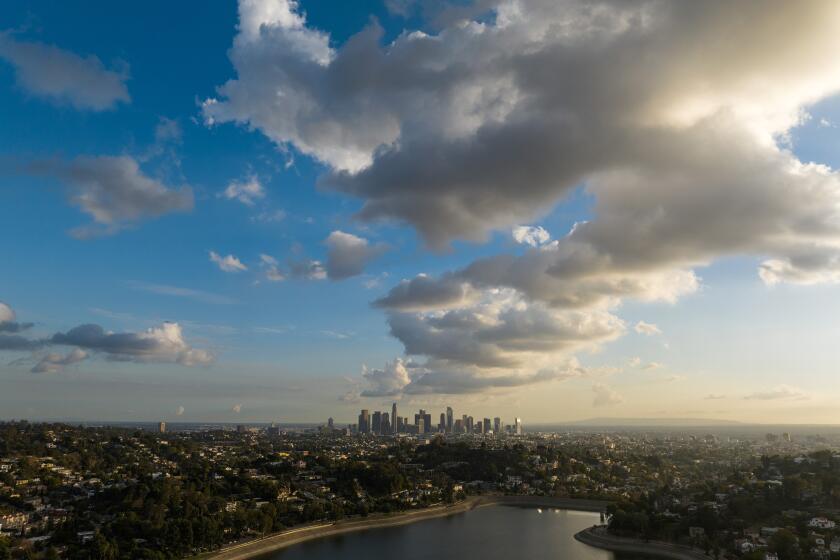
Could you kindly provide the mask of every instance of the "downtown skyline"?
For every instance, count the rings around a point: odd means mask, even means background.
[[[840,69],[840,6],[828,1],[731,3],[499,0],[458,3],[387,0],[341,3],[306,0],[234,0],[203,5],[154,1],[133,6],[94,1],[82,12],[68,3],[11,2],[0,16],[0,255],[0,408],[3,419],[198,422],[320,422],[329,417],[353,422],[360,410],[470,410],[476,418],[525,418],[529,425],[597,418],[690,418],[763,423],[838,423],[840,330]]]

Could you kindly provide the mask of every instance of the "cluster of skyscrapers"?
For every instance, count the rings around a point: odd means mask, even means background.
[[[437,424],[433,424],[432,415],[422,408],[412,418],[398,415],[397,403],[393,403],[391,412],[374,411],[372,416],[369,409],[362,409],[358,417],[357,432],[363,434],[384,435],[407,434],[415,434],[419,435],[436,433],[457,434],[499,434],[522,435],[522,420],[517,417],[512,425],[503,425],[500,417],[477,419],[465,414],[456,419],[452,407],[447,407],[445,412],[441,412]]]

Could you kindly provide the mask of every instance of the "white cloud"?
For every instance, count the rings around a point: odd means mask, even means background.
[[[183,406],[178,406],[176,410],[176,416],[182,416],[185,412],[185,407]]]
[[[278,282],[286,279],[286,274],[280,269],[278,260],[271,255],[261,254],[260,257],[260,265],[264,272],[266,279],[272,282]]]
[[[634,327],[635,332],[643,335],[650,336],[662,334],[662,332],[656,324],[649,323],[640,320]]]
[[[368,384],[367,388],[361,392],[361,396],[372,397],[393,396],[400,395],[403,391],[411,382],[409,375],[404,363],[401,359],[397,358],[393,362],[387,363],[383,369],[370,369],[365,366],[363,368],[362,376]]]
[[[726,395],[713,393],[712,393],[705,395],[704,400],[721,400],[726,398]]]
[[[531,245],[529,246],[536,247],[548,243],[551,239],[550,233],[540,226],[535,227],[531,226],[518,226],[512,229],[512,237],[517,243]]]
[[[230,254],[224,257],[213,251],[209,251],[209,255],[210,261],[216,264],[219,268],[221,270],[225,272],[239,272],[248,270],[247,266],[242,263],[238,258]]]
[[[236,200],[248,206],[253,206],[257,200],[264,198],[266,194],[264,187],[256,176],[252,176],[247,180],[242,182],[238,181],[232,181],[223,192],[222,195],[229,200]]]
[[[592,388],[594,395],[593,406],[598,407],[616,405],[624,402],[624,398],[617,392],[606,384],[599,382],[593,384]]]
[[[92,55],[84,57],[51,45],[36,42],[16,41],[9,32],[0,32],[0,57],[8,61],[15,67],[17,84],[30,94],[61,104],[68,104],[79,110],[103,111],[113,109],[117,104],[131,102],[125,83],[128,79],[127,67],[116,70],[108,70],[97,57]]]
[[[49,340],[49,344],[73,346],[86,350],[103,353],[110,359],[117,361],[148,362],[167,362],[190,366],[209,365],[216,359],[209,351],[192,348],[184,339],[181,326],[177,323],[167,322],[141,332],[112,333],[98,325],[92,324],[80,325],[64,333],[56,333]]]
[[[76,237],[83,238],[114,233],[123,228],[147,219],[156,218],[168,213],[190,211],[194,203],[192,190],[186,186],[176,189],[169,188],[161,182],[145,175],[134,158],[127,156],[80,156],[68,162],[56,160],[40,160],[26,166],[29,173],[55,177],[67,184],[70,194],[70,201],[92,217],[96,225],[84,226],[70,232]]]
[[[646,370],[650,370],[659,369],[665,366],[662,363],[653,361],[654,362],[649,362],[642,366],[641,369]]]
[[[43,356],[31,370],[32,373],[58,373],[63,371],[64,367],[70,365],[78,363],[84,360],[88,357],[88,353],[78,348],[75,348],[64,355],[54,353],[50,353]]]
[[[16,315],[13,309],[7,304],[0,302],[0,323],[12,322],[16,320]]]
[[[325,241],[328,252],[326,267],[328,277],[332,280],[341,280],[364,273],[366,265],[387,250],[387,246],[383,244],[371,245],[368,240],[355,235],[336,230],[331,233]]]
[[[232,412],[236,414],[240,414],[242,409],[242,405],[241,403],[237,403],[231,408]]]
[[[796,387],[785,384],[780,384],[769,390],[758,391],[743,397],[747,400],[807,400],[810,396],[801,389]]]

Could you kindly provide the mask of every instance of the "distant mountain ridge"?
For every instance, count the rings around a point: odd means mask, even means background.
[[[697,418],[620,418],[598,417],[583,420],[557,423],[552,423],[534,424],[533,427],[546,426],[614,427],[620,427],[625,426],[629,427],[652,426],[660,427],[665,426],[684,427],[689,426],[693,427],[714,426],[742,426],[746,424],[736,421],[721,419]]]

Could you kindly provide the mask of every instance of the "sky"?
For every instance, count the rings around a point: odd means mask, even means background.
[[[840,5],[833,1],[615,0],[444,0],[144,2],[35,2],[4,4],[0,24],[0,417],[95,421],[352,422],[360,408],[443,411],[539,423],[601,418],[693,418],[765,423],[838,423],[840,344],[840,157]]]

